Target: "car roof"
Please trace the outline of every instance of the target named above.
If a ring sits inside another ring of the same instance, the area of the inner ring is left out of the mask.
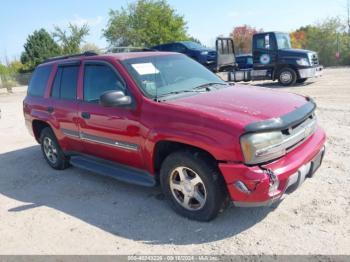
[[[60,58],[46,62],[45,62],[39,65],[46,65],[60,63],[67,63],[76,61],[87,60],[104,60],[113,59],[118,61],[122,61],[130,59],[138,58],[153,57],[159,56],[176,55],[183,55],[175,52],[164,52],[154,51],[150,51],[148,52],[135,52],[115,53],[111,53],[94,55],[90,55],[86,56],[82,54],[81,56],[74,56],[60,59]]]

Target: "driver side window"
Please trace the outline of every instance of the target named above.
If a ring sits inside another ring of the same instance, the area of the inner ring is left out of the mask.
[[[271,41],[270,40],[270,35],[268,34],[264,34],[266,35],[259,35],[256,40],[255,44],[255,48],[259,49],[263,49],[270,50],[272,49]]]
[[[109,66],[104,64],[86,64],[84,71],[84,101],[92,103],[98,103],[101,96],[104,92],[114,90],[121,91],[125,92],[126,87],[123,81],[119,75]]]

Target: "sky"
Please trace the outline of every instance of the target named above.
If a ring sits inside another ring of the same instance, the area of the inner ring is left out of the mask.
[[[246,24],[269,31],[282,31],[289,32],[302,26],[314,23],[328,17],[340,16],[345,19],[346,13],[346,0],[295,0],[289,1],[271,0],[173,0],[168,0],[169,4],[180,14],[184,16],[187,24],[189,34],[200,40],[205,45],[212,46],[218,35],[228,36],[235,26]],[[54,25],[65,28],[69,22],[80,25],[87,23],[90,28],[90,34],[85,41],[97,44],[101,49],[109,46],[102,36],[102,29],[106,27],[108,20],[108,14],[111,9],[120,9],[121,6],[125,6],[134,0],[100,0],[96,1],[86,0],[60,0],[56,1],[38,0],[2,0],[0,16],[0,60],[7,56],[11,60],[20,57],[27,36],[35,30],[43,28],[52,33]]]

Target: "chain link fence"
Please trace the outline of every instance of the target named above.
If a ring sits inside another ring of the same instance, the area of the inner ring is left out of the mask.
[[[28,85],[32,75],[32,73],[15,73],[11,74],[0,74],[0,89],[7,89],[7,92],[11,93],[13,87],[21,86],[25,86]]]

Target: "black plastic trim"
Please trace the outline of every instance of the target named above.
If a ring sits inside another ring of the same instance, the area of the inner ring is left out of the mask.
[[[278,118],[274,118],[270,119],[264,121],[256,122],[249,124],[245,127],[245,132],[248,133],[267,132],[269,131],[284,130],[303,121],[312,115],[316,108],[316,104],[314,103],[312,99],[308,98],[308,102],[304,105],[289,113]]]
[[[101,175],[110,177],[118,180],[124,182],[137,185],[148,187],[153,187],[156,185],[156,181],[155,176],[153,176],[144,170],[133,168],[118,164],[113,162],[98,158],[84,155],[72,155],[70,158],[70,162],[73,166]]]

